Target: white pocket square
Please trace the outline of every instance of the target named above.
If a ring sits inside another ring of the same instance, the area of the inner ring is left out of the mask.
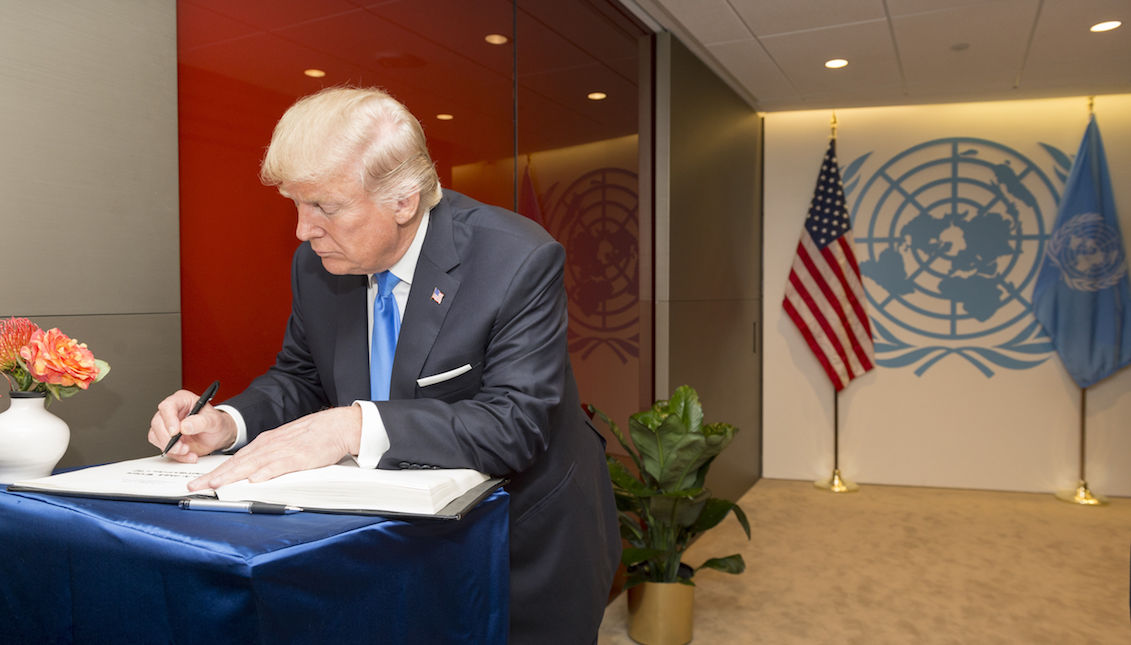
[[[473,368],[469,363],[448,371],[417,379],[418,386],[425,387],[449,380],[471,370]]]

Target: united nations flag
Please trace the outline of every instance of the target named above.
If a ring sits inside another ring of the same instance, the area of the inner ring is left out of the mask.
[[[1049,239],[1033,295],[1034,314],[1050,336],[1067,371],[1082,389],[1105,378],[1131,362],[1131,293],[1125,254],[1104,150],[1096,119],[1092,116],[1068,177],[1053,231]]]

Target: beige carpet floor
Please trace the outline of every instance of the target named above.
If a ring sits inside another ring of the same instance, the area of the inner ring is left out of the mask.
[[[1129,582],[1131,578],[1131,499],[1117,497],[1104,507],[1085,507],[1059,501],[1054,495],[868,485],[853,493],[834,494],[802,481],[761,480],[738,501],[752,522],[752,538],[749,543],[732,517],[694,544],[685,561],[694,566],[711,557],[742,553],[748,565],[745,573],[735,576],[707,570],[696,575],[694,644],[984,644],[1001,643],[1074,645],[1109,644],[1131,645]],[[628,644],[626,599],[623,592],[608,608],[599,634],[599,645]]]

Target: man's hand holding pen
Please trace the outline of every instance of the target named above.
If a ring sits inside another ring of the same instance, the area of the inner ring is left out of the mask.
[[[152,420],[147,438],[150,443],[164,450],[178,432],[181,436],[180,440],[170,447],[165,454],[176,461],[195,463],[200,455],[205,455],[230,446],[236,440],[237,428],[233,418],[209,405],[206,398],[186,390],[180,390],[162,401]],[[196,414],[190,414],[197,405],[203,401]]]

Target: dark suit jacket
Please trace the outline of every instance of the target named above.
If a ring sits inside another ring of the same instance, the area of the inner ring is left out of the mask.
[[[385,468],[425,467],[468,468],[510,478],[511,643],[593,643],[620,553],[620,539],[601,439],[582,412],[567,350],[567,308],[563,284],[564,250],[541,227],[518,215],[446,190],[442,201],[433,209],[402,321],[393,368],[390,401],[377,403],[392,445],[379,464]],[[369,397],[366,277],[328,274],[306,243],[296,250],[292,274],[293,307],[282,349],[274,366],[228,403],[241,411],[251,436],[327,406],[342,406]],[[449,380],[420,388],[416,380],[467,365],[473,369]]]

